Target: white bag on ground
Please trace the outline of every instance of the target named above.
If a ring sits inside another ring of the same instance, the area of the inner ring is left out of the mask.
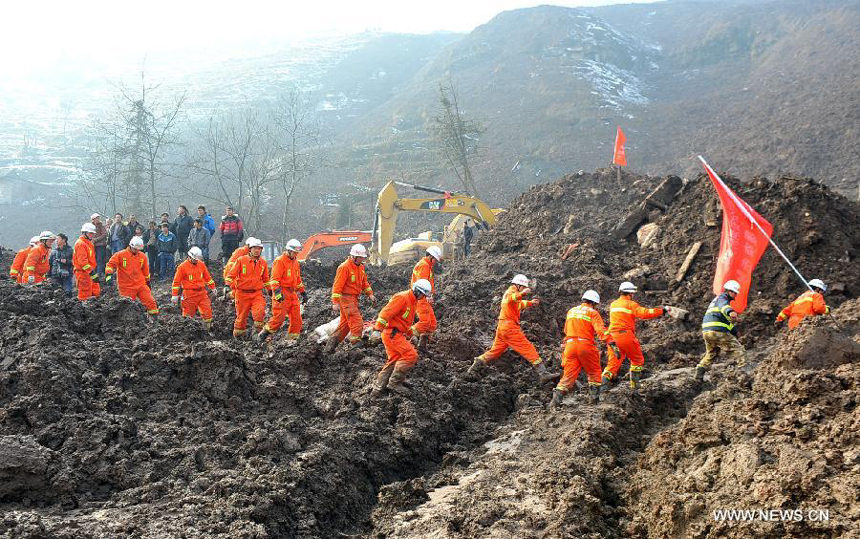
[[[339,316],[325,324],[321,325],[314,329],[313,334],[313,338],[319,343],[324,342],[330,338],[337,328],[340,322],[340,316]]]

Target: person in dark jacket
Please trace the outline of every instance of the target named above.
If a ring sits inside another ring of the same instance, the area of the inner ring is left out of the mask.
[[[471,243],[473,239],[474,235],[474,229],[471,225],[469,219],[466,219],[464,223],[463,235],[464,243],[464,257],[469,257],[471,250]]]
[[[178,246],[177,237],[170,231],[168,224],[161,224],[161,233],[157,238],[157,244],[159,267],[159,276],[161,281],[172,279],[175,268],[175,256]]]
[[[188,213],[187,207],[181,204],[178,208],[177,218],[174,221],[172,231],[176,236],[178,243],[178,250],[180,258],[185,258],[189,247],[187,242],[189,233],[193,227],[193,219]]]
[[[745,349],[738,339],[737,325],[738,319],[738,314],[730,304],[740,293],[740,284],[734,280],[729,280],[724,285],[722,293],[713,299],[705,313],[702,324],[702,333],[706,351],[696,368],[695,381],[702,382],[706,373],[710,368],[712,360],[718,356],[728,360],[736,360],[741,367],[745,362]]]
[[[219,228],[221,236],[222,246],[222,254],[225,263],[229,260],[234,250],[238,247],[244,236],[242,220],[234,213],[233,207],[229,206],[226,209],[226,215],[222,217],[221,223]]]
[[[128,247],[128,243],[134,235],[135,237],[136,228],[141,225],[137,220],[135,215],[130,215],[127,223],[126,227],[128,231],[128,240],[125,247]]]
[[[157,266],[157,238],[160,233],[160,230],[155,221],[151,220],[149,223],[149,228],[143,233],[142,238],[144,245],[144,249],[152,272],[159,266]]]
[[[210,233],[210,238],[214,237],[216,229],[215,225],[214,220],[211,215],[206,212],[205,206],[201,205],[197,209],[198,213],[198,217],[203,221],[203,227],[207,229]]]
[[[208,247],[211,236],[209,230],[204,227],[202,219],[198,218],[194,220],[194,227],[189,233],[187,240],[187,244],[189,248],[197,246],[196,247],[200,248],[203,254],[204,263],[209,261]]]
[[[99,214],[91,214],[91,223],[96,227],[96,234],[92,241],[95,250],[98,272],[101,278],[104,278],[104,274],[105,266],[109,258],[107,254],[108,232],[103,223],[101,222]]]
[[[72,247],[68,245],[68,237],[64,234],[60,233],[49,256],[50,270],[50,277],[63,288],[67,295],[72,296],[74,288],[73,270],[72,265],[73,251]]]
[[[109,239],[112,253],[116,253],[124,249],[128,246],[131,236],[130,232],[123,222],[123,214],[117,213],[109,229]]]

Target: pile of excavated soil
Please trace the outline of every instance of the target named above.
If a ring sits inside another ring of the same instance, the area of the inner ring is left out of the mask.
[[[410,376],[414,395],[370,400],[371,381],[385,359],[382,347],[343,348],[329,356],[308,339],[290,348],[279,337],[269,346],[231,340],[232,304],[216,303],[214,337],[169,306],[169,285],[158,282],[153,290],[164,311],[157,326],[148,325],[141,306],[110,294],[82,305],[50,287],[23,287],[0,281],[0,452],[0,535],[81,537],[150,536],[329,537],[341,535],[410,536],[612,536],[650,533],[657,524],[630,511],[645,501],[631,489],[641,452],[654,450],[653,435],[687,420],[688,412],[745,374],[735,366],[719,365],[701,397],[689,371],[701,352],[700,313],[711,297],[710,284],[720,227],[708,226],[717,200],[708,182],[689,181],[665,213],[655,209],[647,218],[661,227],[653,248],[641,249],[634,238],[612,240],[612,228],[663,179],[624,174],[621,183],[607,170],[533,188],[514,202],[495,230],[479,235],[474,257],[449,264],[438,277],[437,313],[441,329]],[[619,385],[599,406],[586,405],[581,393],[572,393],[562,411],[546,414],[552,383],[541,385],[527,363],[508,353],[481,379],[462,375],[470,363],[492,340],[500,297],[515,272],[535,278],[543,304],[523,315],[523,328],[545,357],[557,365],[564,314],[586,288],[597,288],[607,306],[625,272],[639,270],[640,300],[645,305],[673,304],[692,311],[688,320],[661,319],[643,323],[640,331],[651,375],[638,395]],[[775,237],[805,272],[837,285],[827,301],[834,306],[857,297],[858,206],[811,181],[783,178],[776,182],[729,183],[775,225]],[[768,252],[757,271],[750,306],[740,326],[746,345],[771,350],[787,370],[818,355],[827,339],[810,339],[802,355],[780,356],[771,323],[777,309],[802,291],[782,264]],[[302,273],[311,297],[305,315],[308,330],[331,319],[328,296],[335,265],[310,263]],[[381,301],[405,288],[412,268],[370,268],[369,276]],[[675,284],[674,274],[694,240],[704,244],[684,281]],[[0,270],[7,269],[12,252],[1,251]],[[578,244],[564,260],[560,254],[572,243]],[[366,320],[377,311],[363,303]],[[844,451],[834,440],[826,450]]]

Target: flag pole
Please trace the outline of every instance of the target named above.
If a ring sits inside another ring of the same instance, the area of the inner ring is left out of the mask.
[[[761,226],[752,216],[747,210],[745,205],[740,202],[735,194],[725,183],[720,177],[707,163],[700,154],[698,158],[706,169],[721,185],[725,189],[727,193],[747,218],[767,239],[770,244],[779,254],[791,268],[809,290],[811,291],[812,289],[808,282],[795,266]]]

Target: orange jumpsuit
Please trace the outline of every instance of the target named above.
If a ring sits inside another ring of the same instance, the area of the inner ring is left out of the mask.
[[[829,309],[826,305],[822,294],[808,290],[782,310],[777,317],[777,321],[784,321],[787,317],[789,320],[789,329],[793,329],[797,328],[806,316],[822,315],[828,313]]]
[[[292,259],[285,253],[274,260],[272,267],[270,284],[269,289],[274,293],[279,289],[283,299],[277,300],[273,294],[272,307],[272,315],[265,327],[266,332],[274,333],[281,328],[286,318],[290,319],[287,337],[293,339],[298,338],[302,328],[302,317],[298,293],[302,293],[305,289],[301,277],[301,270],[298,259]]]
[[[626,358],[630,360],[630,371],[642,371],[644,366],[644,356],[642,352],[640,343],[635,334],[635,325],[636,319],[652,319],[664,315],[664,308],[644,308],[630,298],[620,297],[610,304],[610,323],[608,331],[612,341],[616,344],[620,353],[619,358],[610,347],[608,352],[609,360],[606,368],[603,372],[604,377],[612,379],[616,376],[621,365]]]
[[[502,298],[500,313],[494,340],[491,348],[478,357],[488,363],[499,358],[508,348],[512,348],[527,360],[534,365],[540,364],[542,360],[534,346],[525,336],[520,326],[521,311],[533,305],[533,301],[522,299],[522,294],[518,292],[515,285],[511,285]]]
[[[94,282],[92,276],[96,269],[96,262],[95,249],[92,241],[85,236],[81,236],[75,243],[73,250],[73,256],[72,260],[78,291],[78,296],[79,300],[83,300],[100,295],[100,286],[98,282]]]
[[[17,253],[10,268],[10,278],[15,280],[16,282],[21,283],[23,278],[24,268],[25,262],[32,247],[28,246]]]
[[[248,255],[243,255],[237,259],[231,267],[228,278],[232,285],[235,297],[236,318],[234,324],[234,336],[244,335],[247,330],[247,319],[250,312],[256,331],[262,330],[266,311],[266,302],[262,293],[263,289],[270,281],[267,263],[262,257],[255,259]]]
[[[382,339],[387,355],[387,361],[383,370],[392,366],[395,373],[399,373],[401,378],[416,364],[418,357],[417,351],[407,339],[412,336],[412,326],[419,301],[411,290],[407,290],[394,295],[380,313],[376,321],[375,329],[382,332]]]
[[[239,257],[247,255],[250,253],[250,248],[246,245],[244,245],[234,250],[229,260],[224,267],[222,276],[225,283],[228,286],[232,289],[234,289],[233,284],[229,278],[229,274],[232,267],[238,259]]]
[[[601,382],[600,355],[595,342],[595,337],[605,341],[608,340],[601,315],[586,302],[579,306],[571,308],[567,313],[565,327],[565,345],[562,357],[563,374],[556,388],[563,394],[567,393],[575,384],[580,371],[584,369],[588,378],[589,385],[599,386]]]
[[[106,277],[117,272],[117,282],[120,295],[135,300],[139,300],[146,308],[149,315],[157,315],[159,310],[149,287],[150,271],[147,256],[142,252],[133,253],[131,248],[127,248],[112,255],[105,268]]]
[[[39,242],[36,246],[31,249],[28,254],[24,266],[24,271],[22,279],[23,284],[29,283],[29,279],[33,277],[33,283],[40,283],[44,281],[48,272],[50,271],[50,261],[49,263],[50,249],[43,242]]]
[[[437,328],[437,320],[432,305],[432,300],[424,297],[418,301],[417,312],[419,320],[413,329],[418,335],[433,333]],[[435,285],[434,276],[432,268],[434,259],[425,256],[414,267],[410,283],[410,288],[418,279],[427,279],[431,284],[431,295],[435,293]]]
[[[179,265],[175,274],[172,286],[172,297],[179,296],[181,288],[182,294],[181,306],[183,316],[194,317],[199,312],[203,321],[209,323],[212,319],[211,301],[206,289],[215,290],[215,283],[211,276],[205,263],[188,258]]]
[[[348,334],[350,342],[356,342],[360,340],[363,329],[363,319],[359,307],[358,296],[363,293],[369,296],[373,293],[367,278],[364,265],[357,265],[351,256],[338,267],[332,289],[332,302],[340,307],[340,323],[332,337],[340,343]]]

